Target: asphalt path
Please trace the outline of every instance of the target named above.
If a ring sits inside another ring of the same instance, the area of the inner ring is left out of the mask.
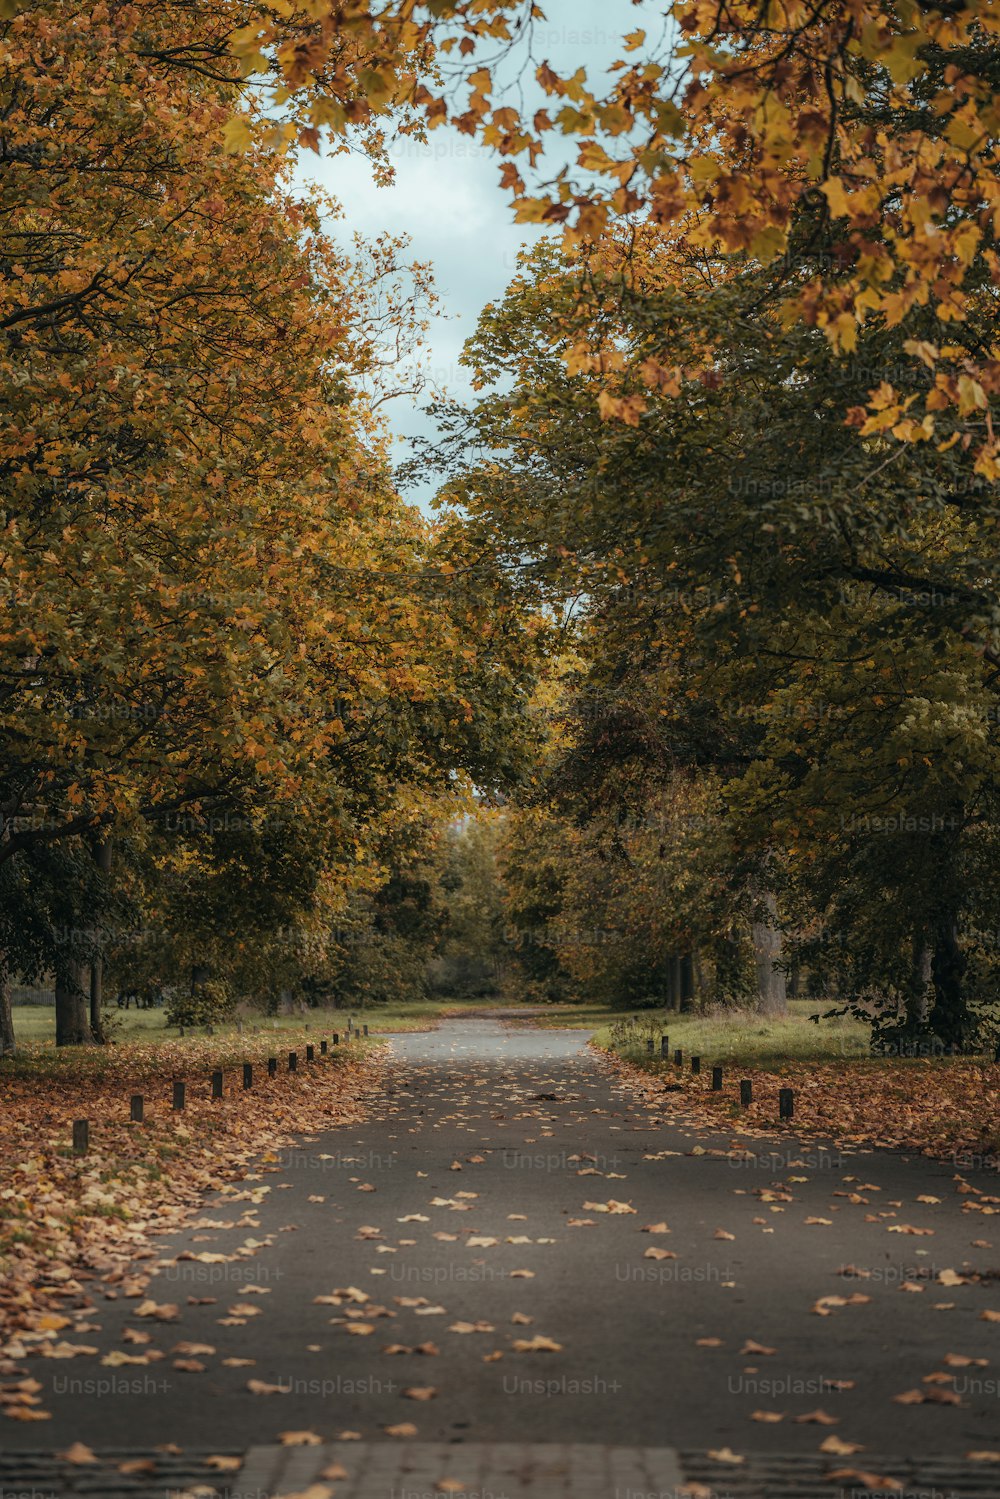
[[[383,1108],[366,1122],[311,1136],[208,1204],[190,1229],[160,1242],[155,1259],[137,1262],[134,1284],[91,1286],[65,1339],[97,1351],[67,1359],[27,1358],[50,1422],[4,1423],[0,1445],[9,1452],[82,1442],[95,1448],[178,1445],[224,1454],[278,1441],[281,1432],[310,1431],[328,1441],[385,1441],[401,1426],[426,1442],[569,1442],[753,1453],[815,1453],[830,1437],[867,1451],[941,1454],[1000,1448],[1000,1231],[995,1180],[944,1162],[778,1137],[709,1134],[672,1116],[673,1095],[625,1081],[587,1048],[583,1033],[515,1027],[496,1020],[455,1020],[430,1033],[393,1037]]]

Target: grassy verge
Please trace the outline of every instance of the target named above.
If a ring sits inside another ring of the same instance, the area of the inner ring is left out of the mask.
[[[599,1028],[592,1041],[639,1089],[663,1096],[665,1108],[702,1128],[774,1133],[790,1128],[799,1136],[821,1136],[841,1144],[901,1148],[952,1159],[957,1169],[994,1169],[1000,1162],[1000,1067],[988,1061],[963,1057],[907,1058],[870,1056],[868,1027],[847,1019],[812,1023],[815,1005],[795,1002],[788,1016],[775,1020],[732,1012],[686,1016],[646,1012],[636,1021],[621,1018]],[[780,1125],[778,1093],[781,1088],[793,1089],[795,1114],[792,1125]],[[745,1078],[752,1083],[752,1105],[744,1110],[739,1101],[739,1083]],[[712,1091],[711,1070],[723,1066],[723,1090]],[[669,1060],[660,1059],[660,1035],[669,1034]],[[701,1073],[691,1072],[691,1057],[701,1057]],[[683,1052],[680,1066],[673,1062],[675,1049]]]
[[[701,1014],[679,1014],[675,1011],[640,1012],[637,1018],[619,1013],[601,1020],[594,1035],[595,1044],[639,1063],[648,1055],[647,1041],[653,1040],[654,1054],[659,1057],[661,1035],[669,1034],[671,1054],[675,1049],[703,1057],[703,1066],[742,1062],[762,1065],[811,1060],[822,1061],[868,1059],[870,1028],[848,1017],[814,1022],[809,1018],[821,1007],[810,1001],[792,1001],[787,1016],[771,1019],[750,1013],[722,1010]]]

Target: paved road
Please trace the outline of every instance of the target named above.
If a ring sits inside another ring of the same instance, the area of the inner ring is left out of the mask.
[[[62,1336],[100,1351],[69,1360],[28,1359],[51,1422],[1,1425],[5,1453],[81,1441],[97,1449],[177,1444],[209,1453],[243,1452],[292,1431],[313,1431],[347,1460],[354,1441],[387,1442],[386,1428],[411,1424],[423,1443],[569,1443],[687,1450],[712,1495],[737,1491],[756,1454],[801,1455],[801,1471],[872,1470],[873,1454],[1000,1451],[1000,1329],[982,1313],[1000,1313],[1000,1226],[993,1226],[995,1178],[957,1179],[953,1165],[879,1152],[841,1152],[814,1142],[707,1135],[670,1117],[671,1095],[622,1084],[574,1033],[516,1029],[492,1020],[459,1020],[432,1033],[397,1037],[382,1116],[310,1139],[207,1207],[195,1228],[162,1244],[155,1275],[141,1295],[103,1299]],[[146,1298],[179,1308],[175,1321],[137,1315]],[[865,1450],[833,1459],[818,1450],[832,1436]],[[148,1363],[101,1363],[113,1349],[133,1359],[163,1353]],[[923,1403],[895,1402],[906,1391],[921,1391]],[[704,1456],[728,1449],[743,1465]]]

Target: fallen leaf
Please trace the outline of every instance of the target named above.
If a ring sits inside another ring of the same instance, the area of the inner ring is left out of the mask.
[[[864,1450],[861,1445],[844,1440],[832,1433],[820,1444],[819,1450],[824,1453],[836,1456],[849,1456]]]
[[[738,1465],[745,1462],[745,1457],[734,1453],[728,1446],[719,1449],[708,1451],[707,1456],[714,1461],[731,1465]]]
[[[826,1475],[828,1479],[852,1481],[860,1485],[863,1489],[878,1492],[886,1491],[895,1492],[902,1490],[904,1486],[902,1482],[893,1478],[876,1474],[862,1470],[840,1469],[831,1472]]]
[[[65,1450],[56,1454],[60,1459],[73,1465],[84,1465],[97,1464],[99,1460],[91,1449],[81,1442],[77,1441]]]

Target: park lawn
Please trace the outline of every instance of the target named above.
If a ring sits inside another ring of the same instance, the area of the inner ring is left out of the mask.
[[[128,1043],[139,1042],[149,1049],[179,1043],[185,1047],[212,1038],[221,1058],[237,1060],[244,1044],[270,1036],[281,1037],[282,1045],[297,1038],[303,1042],[346,1029],[349,1017],[356,1028],[368,1023],[372,1036],[423,1031],[450,1017],[488,1015],[500,1011],[509,1016],[523,1009],[525,1023],[593,1031],[621,1017],[622,1012],[590,1004],[543,1005],[506,998],[468,1001],[433,999],[371,1005],[363,1008],[307,1010],[297,1014],[270,1017],[250,1011],[237,1020],[215,1024],[210,1038],[204,1028],[188,1030],[182,1039],[177,1028],[167,1026],[164,1009],[147,1010],[106,1008],[104,1014],[112,1051]],[[33,1055],[41,1050],[56,1053],[54,1006],[15,1005],[12,1010],[17,1045]],[[83,1066],[99,1066],[108,1053],[106,1048],[86,1048],[83,1052],[67,1051],[61,1055],[89,1058]]]
[[[904,1058],[870,1055],[868,1027],[844,1017],[815,1024],[808,1019],[819,1007],[802,1001],[791,1004],[789,1016],[771,1020],[753,1014],[727,1011],[691,1016],[645,1012],[630,1021],[621,1016],[595,1033],[593,1044],[617,1070],[648,1095],[662,1097],[666,1110],[701,1127],[774,1135],[791,1129],[798,1136],[819,1136],[840,1145],[906,1149],[953,1161],[957,1171],[995,1169],[1000,1163],[1000,1067],[985,1057]],[[779,1122],[779,1090],[794,1091],[794,1122]],[[752,1084],[751,1107],[741,1107],[739,1085],[744,1078]],[[713,1092],[710,1075],[714,1066],[723,1068],[723,1090]],[[660,1036],[669,1034],[669,1060],[660,1058]],[[692,1072],[691,1057],[701,1058],[701,1072]],[[680,1065],[673,1061],[675,1050],[683,1052]],[[655,1042],[652,1056],[648,1051],[647,1038]]]
[[[797,1000],[789,1003],[787,1016],[769,1018],[749,1011],[720,1009],[701,1013],[681,1014],[676,1011],[613,1012],[602,1018],[593,1039],[597,1045],[640,1063],[647,1056],[647,1040],[653,1040],[654,1054],[659,1056],[661,1036],[668,1035],[671,1055],[675,1049],[703,1058],[703,1066],[751,1061],[759,1065],[791,1061],[870,1059],[869,1027],[847,1016],[815,1022],[809,1018],[824,1011],[823,1002]]]
[[[271,1017],[252,1012],[242,1015],[243,1019],[217,1023],[213,1028],[215,1042],[226,1055],[246,1039],[271,1036],[314,1039],[345,1031],[350,1017],[356,1028],[368,1023],[371,1032],[393,1033],[427,1029],[446,1014],[467,1011],[469,1006],[428,1000],[396,1005],[380,1005],[363,1008],[306,1010],[300,1013]],[[152,1047],[180,1042],[186,1044],[208,1038],[206,1028],[188,1029],[183,1039],[177,1027],[167,1026],[165,1010],[121,1010],[113,1006],[104,1011],[106,1027],[114,1049],[126,1043],[139,1042]],[[14,1031],[19,1047],[55,1051],[55,1014],[53,1005],[14,1005],[13,1010]],[[87,1049],[82,1055],[100,1054],[104,1048]]]
[[[245,1062],[264,1065],[272,1054],[284,1062],[290,1050],[303,1054],[308,1043],[316,1045],[336,1033],[346,1036],[347,1013],[317,1010],[304,1015],[243,1021],[242,1029],[236,1022],[187,1031],[182,1038],[176,1028],[167,1028],[162,1010],[123,1013],[122,1023],[113,1027],[109,1045],[56,1048],[53,1011],[39,1006],[14,1007],[14,1026],[19,1048],[15,1056],[0,1059],[0,1079],[49,1077],[69,1084],[112,1079],[138,1084],[161,1078],[170,1079],[239,1067]],[[26,1024],[22,1019],[26,1011],[41,1010],[42,1020],[32,1013]],[[355,1027],[369,1022],[354,1014]],[[123,1012],[110,1012],[115,1019]]]

